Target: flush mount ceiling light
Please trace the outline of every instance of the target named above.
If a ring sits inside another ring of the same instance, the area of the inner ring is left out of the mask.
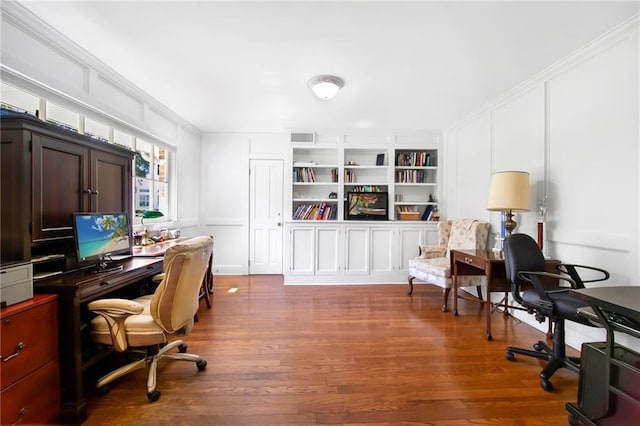
[[[311,78],[309,82],[309,85],[314,94],[321,99],[326,100],[330,99],[336,96],[339,91],[344,85],[344,81],[340,78],[335,76],[327,75],[322,75]]]

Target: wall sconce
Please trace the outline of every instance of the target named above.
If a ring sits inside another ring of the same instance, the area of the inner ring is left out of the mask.
[[[344,81],[340,78],[335,76],[327,75],[320,75],[313,78],[309,80],[309,85],[311,89],[316,96],[321,99],[326,100],[330,99],[336,96],[340,90],[344,87]]]
[[[491,179],[487,210],[492,211],[499,211],[506,212],[507,218],[505,225],[506,235],[509,236],[518,224],[513,219],[513,212],[526,211],[530,211],[530,190],[529,173],[520,171],[505,171],[493,173]]]

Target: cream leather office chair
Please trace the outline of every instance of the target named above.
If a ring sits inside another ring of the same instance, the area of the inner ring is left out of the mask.
[[[100,390],[104,390],[106,385],[128,373],[146,366],[148,370],[147,387],[147,398],[154,403],[160,396],[160,392],[156,390],[157,363],[162,359],[172,359],[195,362],[199,371],[204,370],[207,364],[203,358],[197,355],[185,353],[188,346],[181,340],[170,340],[176,336],[187,334],[193,326],[194,318],[199,306],[199,292],[207,269],[213,246],[213,238],[204,236],[193,238],[169,248],[166,252],[164,262],[165,275],[153,295],[144,296],[134,300],[120,299],[108,299],[96,300],[88,304],[88,309],[98,314],[91,322],[90,338],[95,342],[110,345],[116,350],[122,352],[131,348],[147,347],[143,358],[114,370],[98,380],[96,387]],[[177,347],[180,353],[168,353]]]

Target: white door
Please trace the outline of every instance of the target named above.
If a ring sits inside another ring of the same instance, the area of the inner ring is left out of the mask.
[[[282,260],[283,218],[282,214],[283,206],[283,160],[250,160],[250,209],[249,274],[282,274]]]

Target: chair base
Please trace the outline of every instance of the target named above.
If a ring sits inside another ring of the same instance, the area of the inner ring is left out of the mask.
[[[518,354],[528,356],[547,361],[547,364],[540,374],[541,384],[542,389],[549,392],[553,391],[553,386],[550,379],[555,372],[561,368],[565,368],[577,374],[580,368],[580,359],[575,357],[566,357],[564,330],[564,320],[558,320],[555,324],[555,328],[553,342],[553,346],[549,346],[545,341],[539,341],[533,345],[534,350],[513,347],[509,346],[506,351],[506,357],[510,362],[515,360],[514,354]]]
[[[147,398],[154,403],[160,396],[160,392],[156,390],[157,368],[158,362],[163,359],[168,359],[195,362],[199,372],[206,368],[207,363],[205,359],[198,355],[185,353],[187,349],[187,345],[181,340],[175,340],[168,344],[158,350],[156,346],[151,346],[147,348],[147,353],[145,357],[139,360],[134,361],[108,373],[98,380],[96,384],[97,389],[101,391],[106,385],[131,372],[146,367],[147,369]],[[167,353],[176,348],[180,351],[177,353]]]

